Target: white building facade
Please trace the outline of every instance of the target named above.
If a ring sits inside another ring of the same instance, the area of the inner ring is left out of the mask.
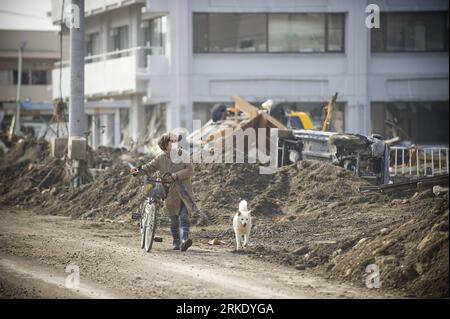
[[[158,131],[183,127],[191,129],[193,119],[208,120],[212,106],[220,102],[231,103],[231,95],[238,95],[255,104],[271,99],[285,103],[292,109],[308,111],[315,122],[319,122],[324,104],[334,92],[338,92],[338,106],[335,113],[335,130],[367,134],[378,133],[390,138],[393,130],[398,130],[403,137],[418,143],[448,143],[448,66],[448,1],[442,0],[163,0],[132,1],[91,0],[86,2],[86,37],[88,53],[86,68],[86,97],[89,105],[104,122],[103,129],[116,132],[112,140],[101,142],[119,145],[124,138],[124,129],[133,140],[154,134]],[[366,28],[366,6],[373,3],[381,9],[380,29]],[[56,23],[62,1],[53,1],[53,16]],[[63,86],[68,97],[68,67],[63,73]],[[56,69],[53,78],[58,78]],[[54,87],[59,85],[56,79]]]
[[[20,126],[22,130],[32,129],[36,135],[44,131],[52,115],[53,104],[52,97],[52,70],[60,55],[58,38],[56,33],[57,29],[52,25],[51,20],[46,14],[50,7],[50,2],[38,4],[34,3],[28,4],[20,11],[16,11],[15,3],[3,2],[0,5],[0,130],[7,131],[11,125],[11,121],[17,109],[17,98],[20,102]],[[19,77],[19,64],[21,64],[21,71]],[[20,77],[20,90],[18,90],[19,79]]]

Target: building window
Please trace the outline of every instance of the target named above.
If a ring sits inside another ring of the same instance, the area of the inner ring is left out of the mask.
[[[193,37],[194,35],[193,43],[193,47],[194,53],[207,53],[209,50],[209,22],[208,24],[209,18],[208,14],[194,14],[193,19]]]
[[[159,104],[145,105],[145,119],[146,127],[145,140],[152,140],[166,131],[166,112],[167,106],[163,102]]]
[[[211,121],[212,113],[212,109],[216,103],[197,102],[193,104],[193,120],[201,121],[202,126],[206,124],[210,119]]]
[[[372,52],[420,52],[443,51],[448,51],[448,12],[426,12],[394,13],[390,12],[388,13],[382,13],[380,17],[380,29],[373,28],[372,33],[371,42]]]
[[[21,80],[21,84],[24,85],[28,85],[30,82],[29,71],[27,70],[23,71],[22,70]],[[17,70],[13,70],[13,84],[16,85],[18,84],[18,72]]]
[[[0,70],[0,85],[4,86],[13,84],[13,74],[12,70]],[[16,81],[17,83],[17,78]]]
[[[146,46],[151,48],[151,55],[164,55],[165,51],[167,32],[167,16],[162,16],[157,18],[146,21],[143,25],[145,29],[144,30]]]
[[[401,140],[408,141],[415,143],[432,144],[448,144],[449,140],[449,105],[448,101],[444,102],[371,102],[371,118],[372,132],[379,134],[385,139],[400,137]]]
[[[269,20],[269,52],[325,52],[325,16],[322,14],[271,14]]]
[[[253,13],[247,14],[221,13],[194,13],[193,31],[194,35],[193,43],[194,53],[205,53],[212,52],[217,53],[240,52],[322,52],[344,52],[344,14],[338,13],[286,14],[282,13],[266,14]]]
[[[265,24],[266,26],[266,15],[262,14],[209,14],[209,48],[210,52],[265,52],[267,39]]]
[[[129,48],[129,37],[128,26],[124,26],[112,29],[110,34],[112,38],[112,51],[119,51],[124,50]],[[116,56],[116,57],[127,56],[127,54],[125,53],[121,53]]]
[[[92,33],[87,35],[86,46],[86,56],[89,56],[96,55],[100,54],[100,37],[99,33]]]
[[[326,52],[344,52],[345,44],[345,14],[326,14],[327,19],[326,24],[327,24],[326,41]]]
[[[48,78],[48,74],[47,70],[32,70],[31,73],[31,84],[34,85],[48,85],[49,83]]]
[[[336,13],[331,14],[311,13],[306,14],[270,14],[268,27],[269,33],[269,52],[344,52],[344,14]]]

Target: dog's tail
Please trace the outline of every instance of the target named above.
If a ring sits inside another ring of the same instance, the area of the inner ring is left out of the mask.
[[[241,200],[239,204],[239,211],[242,213],[248,212],[247,205],[247,201],[245,200]]]

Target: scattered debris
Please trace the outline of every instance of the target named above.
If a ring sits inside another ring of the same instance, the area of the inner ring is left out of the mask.
[[[366,265],[374,263],[382,268],[381,279],[384,288],[404,289],[409,294],[421,297],[448,297],[448,188],[437,188],[428,180],[422,188],[415,187],[416,195],[412,196],[411,192],[360,192],[361,188],[371,188],[369,183],[340,167],[317,161],[302,161],[280,168],[274,175],[260,175],[258,164],[197,164],[194,169],[193,187],[197,202],[204,212],[215,217],[218,223],[193,229],[193,236],[212,245],[230,245],[234,242],[231,221],[241,199],[246,198],[256,220],[252,233],[252,239],[246,253],[250,256],[291,266],[301,270],[307,268],[339,278],[350,280],[360,285],[364,284]],[[88,161],[96,170],[96,178],[78,189],[70,188],[64,178],[64,159],[50,157],[46,141],[24,139],[10,146],[10,150],[0,155],[0,206],[34,206],[41,214],[56,214],[85,219],[132,223],[129,214],[139,209],[144,189],[144,179],[131,177],[128,172],[127,162],[146,162],[151,159],[122,149],[100,148],[94,152],[90,150]],[[201,217],[191,216],[194,226]]]
[[[437,185],[433,187],[433,192],[435,196],[440,196],[448,193],[449,191],[449,187],[444,187]]]
[[[219,239],[215,238],[208,242],[209,245],[221,245],[222,243]]]
[[[163,242],[163,238],[161,237],[155,236],[154,238],[154,242]]]

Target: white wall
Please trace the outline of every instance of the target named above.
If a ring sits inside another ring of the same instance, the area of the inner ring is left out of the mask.
[[[365,27],[366,5],[372,3],[379,4],[382,10],[391,11],[411,11],[448,10],[448,2],[443,0],[250,0],[241,1],[220,0],[147,0],[147,12],[166,12],[169,16],[168,53],[169,62],[168,81],[171,88],[169,95],[168,127],[173,128],[180,125],[180,105],[187,105],[187,110],[191,112],[193,102],[213,102],[230,100],[230,95],[241,95],[251,101],[259,101],[275,97],[286,101],[305,102],[325,102],[336,90],[339,94],[338,101],[346,102],[346,132],[370,133],[370,102],[404,99],[415,100],[448,100],[448,53],[385,53],[371,54],[370,45],[370,30]],[[345,53],[261,54],[193,54],[192,41],[192,12],[346,12]]]

